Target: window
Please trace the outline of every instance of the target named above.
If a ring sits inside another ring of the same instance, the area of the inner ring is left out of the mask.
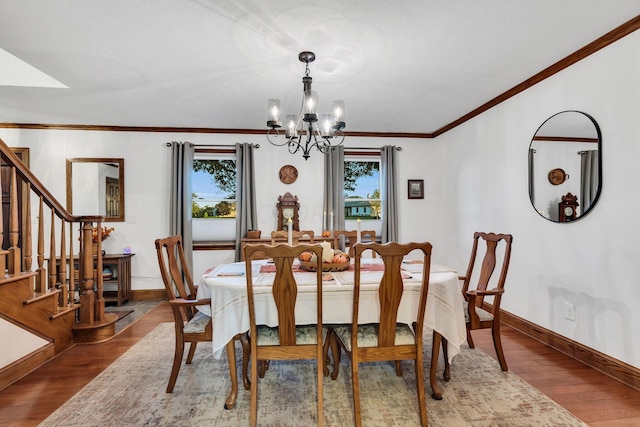
[[[345,156],[344,175],[345,219],[345,229],[357,229],[357,219],[361,219],[361,229],[374,229],[379,236],[381,230],[382,206],[380,192],[381,186],[380,163],[379,156]]]
[[[192,197],[193,241],[227,241],[235,239],[236,229],[236,166],[234,150],[215,150],[209,149],[200,151],[196,150],[193,163],[192,180]]]

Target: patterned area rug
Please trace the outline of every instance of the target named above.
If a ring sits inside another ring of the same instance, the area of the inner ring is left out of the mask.
[[[119,317],[115,325],[116,335],[141,318],[150,311],[157,307],[164,300],[143,300],[141,301],[128,301],[119,307],[115,306],[108,306],[104,308],[106,312],[114,313]]]
[[[43,422],[41,426],[232,426],[248,424],[249,415],[249,392],[240,387],[236,408],[229,410],[222,409],[230,387],[225,354],[219,361],[213,358],[210,347],[200,344],[192,365],[183,364],[173,394],[165,393],[173,356],[173,323],[162,323]],[[502,372],[496,361],[478,349],[465,348],[453,360],[451,382],[443,383],[444,397],[440,402],[427,397],[428,417],[430,426],[586,426],[581,421],[512,373]],[[311,361],[291,362],[273,361],[259,385],[258,424],[262,426],[316,426],[316,398],[315,363]],[[396,377],[394,363],[369,363],[360,365],[361,405],[363,426],[419,426],[414,368],[411,363],[403,363],[404,376]],[[353,426],[350,372],[349,361],[343,356],[338,380],[324,379],[325,426]],[[426,373],[431,350],[429,338],[425,347]],[[432,394],[427,380],[427,396]]]

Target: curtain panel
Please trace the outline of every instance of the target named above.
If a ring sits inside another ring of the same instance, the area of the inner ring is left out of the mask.
[[[590,150],[581,152],[581,175],[580,198],[578,201],[581,205],[581,216],[590,209],[592,203],[595,199],[600,185],[599,179],[600,175],[599,170],[599,159],[598,150]]]
[[[383,218],[382,219],[381,243],[393,242],[397,242],[398,234],[397,184],[396,179],[396,158],[397,146],[384,146],[381,150],[381,174],[382,186],[381,193]]]
[[[236,143],[236,186],[237,190],[236,199],[236,242],[235,257],[236,261],[242,260],[241,253],[242,249],[241,240],[246,235],[248,230],[255,230],[258,226],[258,221],[256,205],[256,193],[254,167],[254,154],[255,148],[253,144],[245,143]]]
[[[332,230],[344,229],[345,225],[344,204],[344,147],[341,145],[335,147],[331,147],[324,159],[324,187],[323,210],[326,215],[323,215],[323,230]]]
[[[192,269],[192,184],[191,180],[195,147],[191,142],[179,142],[173,141],[171,144],[171,177],[170,200],[170,235],[182,235],[185,256],[188,264]]]

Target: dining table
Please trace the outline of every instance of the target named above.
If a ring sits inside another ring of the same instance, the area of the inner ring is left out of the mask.
[[[234,337],[249,330],[250,325],[244,261],[220,265],[207,271],[202,275],[197,293],[198,299],[210,298],[211,304],[196,307],[202,312],[212,317],[213,332],[212,346],[214,358],[220,358],[224,349],[234,353],[228,355],[230,361],[235,359]],[[435,379],[441,341],[443,337],[447,340],[449,363],[460,351],[461,345],[466,342],[466,329],[462,295],[457,272],[445,266],[432,263],[430,267],[429,286],[424,326],[433,330],[433,340],[430,375],[433,399],[442,399],[442,390]],[[347,270],[323,273],[323,324],[347,324],[352,322],[354,279],[354,266],[352,262]],[[253,260],[252,265],[252,280],[255,303],[256,323],[273,327],[278,325],[277,310],[270,290],[275,276],[275,265],[269,260]],[[380,258],[363,258],[361,264],[361,280],[359,324],[376,323],[379,313],[378,287],[385,267]],[[423,266],[421,260],[405,260],[403,264],[403,280],[405,287],[398,314],[398,322],[411,324],[417,316]],[[315,290],[316,286],[316,273],[303,270],[296,261],[293,269],[298,288],[298,294],[295,311],[296,324],[316,324]],[[224,407],[233,408],[237,394],[237,368],[229,365],[232,389]]]

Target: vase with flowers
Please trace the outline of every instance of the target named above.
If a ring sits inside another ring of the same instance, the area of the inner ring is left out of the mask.
[[[97,226],[92,229],[92,246],[93,254],[96,255],[98,250],[98,242],[99,236],[98,238],[99,230]],[[101,241],[103,241],[110,236],[110,233],[116,230],[112,227],[101,226]],[[104,250],[102,250],[102,254],[104,255]]]

